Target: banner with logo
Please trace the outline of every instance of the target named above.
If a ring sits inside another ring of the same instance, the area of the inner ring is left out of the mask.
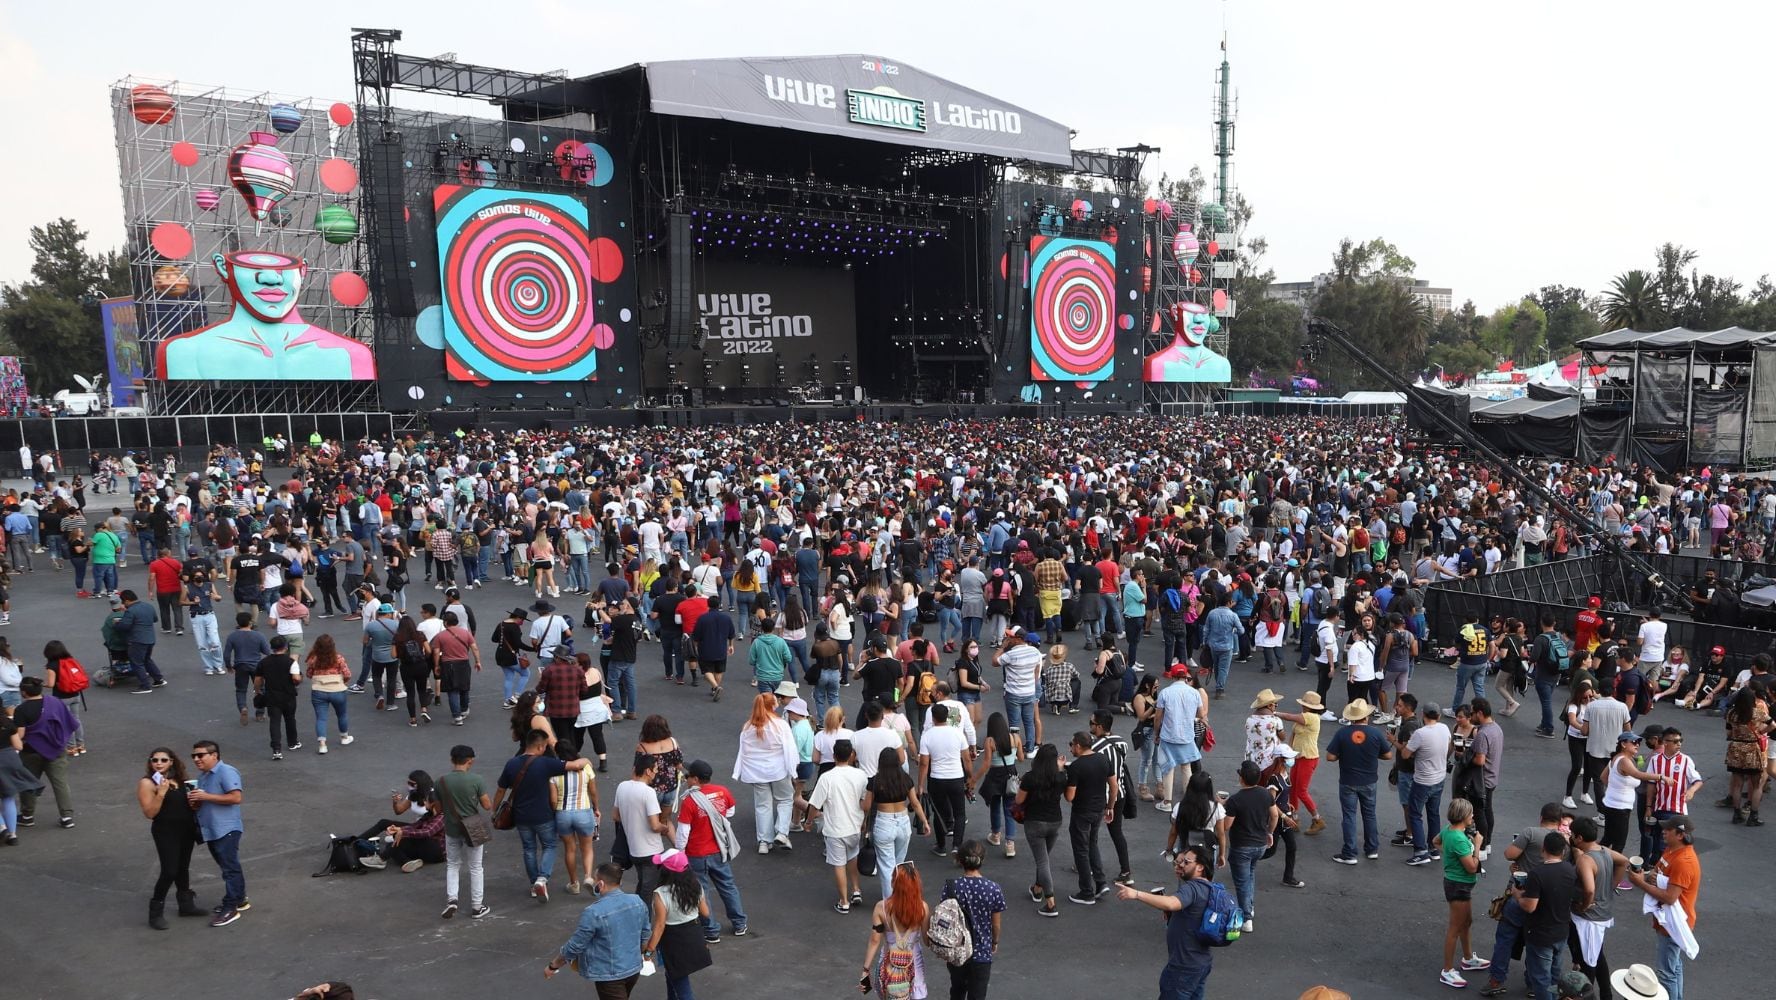
[[[713,260],[697,274],[695,310],[700,326],[693,354],[679,357],[680,379],[701,386],[707,368],[710,387],[787,389],[791,385],[835,382],[835,363],[845,356],[855,365],[857,357],[854,272],[839,268]],[[647,385],[668,384],[664,352],[646,352]],[[818,372],[809,362],[818,362]]]
[[[645,68],[654,113],[733,121],[920,147],[991,155],[1065,166],[1072,163],[1067,126],[912,67],[873,56],[856,54],[813,58],[691,60],[650,63]]]
[[[107,380],[112,406],[138,406],[138,398],[146,370],[146,358],[138,336],[140,331],[136,302],[130,297],[102,299],[100,309],[107,359]]]

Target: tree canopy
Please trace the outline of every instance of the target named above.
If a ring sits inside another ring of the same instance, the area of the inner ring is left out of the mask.
[[[46,395],[74,385],[71,375],[101,372],[105,366],[103,332],[98,305],[102,298],[130,294],[128,259],[115,251],[92,255],[85,248],[87,234],[71,220],[64,218],[29,230],[29,241],[34,257],[31,282],[0,287],[0,334],[25,361],[28,384],[34,392]]]

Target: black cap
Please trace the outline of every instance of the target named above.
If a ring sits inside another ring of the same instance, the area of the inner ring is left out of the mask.
[[[700,782],[708,782],[713,776],[713,768],[706,760],[697,759],[692,761],[685,766],[685,773]]]

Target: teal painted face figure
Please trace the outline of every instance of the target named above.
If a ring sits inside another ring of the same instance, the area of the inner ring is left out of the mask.
[[[215,268],[229,288],[231,296],[237,305],[246,309],[254,318],[268,322],[282,322],[295,310],[302,281],[306,271],[305,264],[299,259],[276,253],[254,251],[225,255],[217,254],[212,258]]]

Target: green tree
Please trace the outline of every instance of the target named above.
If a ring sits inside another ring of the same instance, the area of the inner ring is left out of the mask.
[[[1667,315],[1665,304],[1656,279],[1645,271],[1636,269],[1613,278],[1610,289],[1604,293],[1602,300],[1602,324],[1609,330],[1626,329],[1648,331],[1662,329]]]
[[[1732,325],[1743,301],[1739,293],[1740,285],[1737,280],[1692,272],[1684,291],[1671,311],[1672,323],[1691,330],[1713,331]]]
[[[1422,370],[1434,322],[1430,307],[1410,294],[1409,280],[1416,264],[1391,244],[1378,238],[1362,244],[1346,238],[1333,255],[1331,278],[1315,297],[1313,313],[1345,329],[1365,355],[1402,376]],[[1374,378],[1331,349],[1322,353],[1315,371],[1339,389],[1379,388]]]
[[[1655,250],[1654,286],[1667,315],[1674,313],[1687,296],[1688,287],[1685,271],[1698,257],[1698,253],[1677,244],[1666,242]]]
[[[1229,356],[1236,381],[1253,372],[1265,372],[1285,383],[1299,359],[1303,332],[1302,309],[1294,303],[1267,297],[1267,287],[1276,280],[1274,270],[1262,266],[1262,259],[1267,250],[1267,241],[1261,236],[1241,244],[1238,251],[1239,270],[1228,292],[1238,308],[1237,320],[1229,326]],[[1241,209],[1246,218],[1250,217],[1250,206],[1242,204]]]
[[[1733,317],[1733,324],[1750,330],[1767,331],[1776,330],[1776,283],[1772,283],[1769,275],[1762,275],[1738,307]]]
[[[30,229],[29,243],[34,255],[31,282],[0,288],[0,331],[27,361],[27,377],[34,391],[45,394],[73,386],[72,374],[90,374],[104,370],[103,332],[98,307],[101,298],[130,294],[128,261],[118,252],[89,254],[84,246],[87,234],[68,218]]]

